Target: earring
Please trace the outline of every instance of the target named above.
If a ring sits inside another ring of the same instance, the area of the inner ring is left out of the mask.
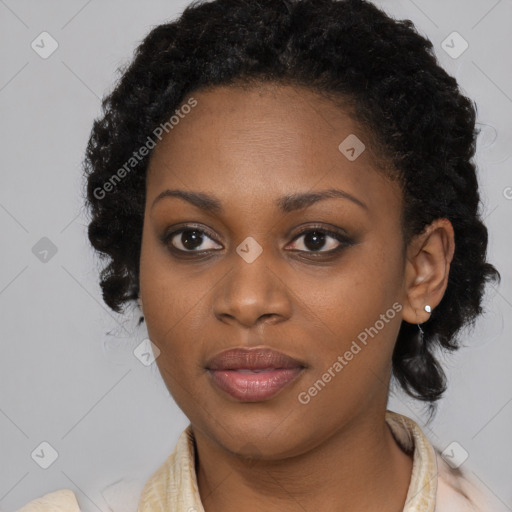
[[[421,338],[421,342],[423,342],[424,332],[421,327],[420,324],[417,324],[419,329]],[[425,304],[424,310],[429,313],[431,312],[431,306],[427,304],[426,306]]]

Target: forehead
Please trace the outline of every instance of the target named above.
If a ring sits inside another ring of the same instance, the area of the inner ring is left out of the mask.
[[[222,201],[232,201],[237,198],[270,199],[286,194],[331,188],[341,188],[378,208],[401,199],[396,186],[375,169],[369,139],[351,116],[328,99],[306,88],[295,86],[266,84],[261,86],[247,88],[223,86],[190,94],[198,102],[163,138],[154,149],[148,170],[147,183],[148,201],[166,188],[177,188],[214,194]]]

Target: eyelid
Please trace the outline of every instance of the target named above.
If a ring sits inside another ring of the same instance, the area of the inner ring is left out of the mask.
[[[317,230],[327,234],[331,236],[337,237],[344,238],[348,240],[350,236],[344,229],[340,228],[334,228],[326,227],[326,225],[318,224],[308,224],[299,230],[299,232],[293,237],[292,241],[301,235],[308,232]]]

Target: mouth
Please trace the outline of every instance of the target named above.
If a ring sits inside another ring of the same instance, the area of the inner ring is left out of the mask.
[[[229,350],[221,353],[209,361],[206,368],[215,387],[238,401],[247,402],[255,402],[269,400],[299,377],[305,368],[303,363],[282,353],[271,349],[261,348],[249,349],[243,348]]]
[[[245,402],[255,402],[267,400],[273,397],[280,391],[293,381],[303,371],[304,367],[288,368],[289,369],[278,368],[262,369],[257,371],[245,369],[229,370],[208,370],[214,383],[218,388],[237,400]]]

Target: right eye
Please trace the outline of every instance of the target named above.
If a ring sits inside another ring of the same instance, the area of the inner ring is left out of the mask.
[[[185,227],[165,235],[163,242],[172,250],[189,253],[202,252],[212,250],[216,250],[215,246],[210,243],[212,242],[216,243],[204,230],[193,227]]]

